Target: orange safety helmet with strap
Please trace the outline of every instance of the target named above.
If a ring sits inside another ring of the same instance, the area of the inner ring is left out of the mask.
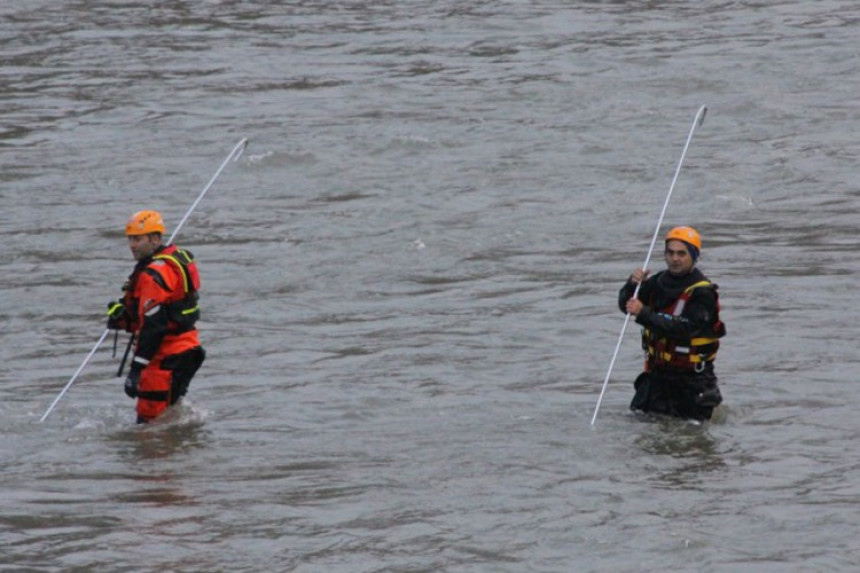
[[[143,235],[153,233],[165,234],[165,228],[162,216],[157,212],[153,210],[143,210],[135,213],[129,218],[126,224],[126,235],[129,236]]]
[[[694,263],[697,261],[702,247],[701,237],[697,231],[691,227],[685,226],[672,228],[667,234],[665,238],[666,243],[671,240],[677,240],[686,244]]]
[[[687,226],[680,226],[672,229],[668,232],[665,238],[665,241],[674,240],[679,240],[692,245],[697,249],[701,251],[702,245],[701,237],[697,231],[691,227]]]

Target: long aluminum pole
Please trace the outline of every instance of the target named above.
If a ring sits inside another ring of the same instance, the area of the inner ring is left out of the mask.
[[[181,227],[190,215],[224,169],[231,160],[235,161],[240,158],[248,142],[248,138],[243,138],[233,149],[228,155],[202,191],[183,217],[166,243],[170,245]],[[110,329],[105,329],[102,335],[68,382],[40,419],[40,423],[45,420],[59,401],[75,381],[110,332]]]
[[[212,185],[231,160],[236,161],[241,157],[248,143],[248,138],[242,138],[234,147],[232,151],[228,155],[205,187],[201,192],[177,225],[166,244],[171,244],[181,228]]]
[[[677,166],[657,224],[642,269],[647,269],[656,242],[660,233],[660,229],[684,160],[696,127],[703,123],[708,108],[702,105],[696,114],[688,135],[679,161]],[[611,373],[618,355],[625,331],[630,319],[631,313],[627,313],[599,396],[590,424],[594,425],[606,390]],[[633,298],[637,297],[641,284],[639,282],[634,291]]]

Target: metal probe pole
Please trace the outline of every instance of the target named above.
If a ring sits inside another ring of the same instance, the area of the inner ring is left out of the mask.
[[[653,250],[657,240],[664,217],[684,160],[696,127],[702,124],[708,108],[703,105],[698,110],[691,127],[666,198],[644,263],[642,269],[647,269]],[[624,334],[631,315],[627,313],[599,396],[590,424],[594,426],[607,387],[611,372],[617,358]],[[637,296],[641,285],[641,281],[634,290],[633,299]]]

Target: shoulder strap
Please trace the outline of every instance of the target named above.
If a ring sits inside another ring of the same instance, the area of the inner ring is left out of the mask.
[[[153,257],[155,259],[167,260],[173,263],[179,270],[182,277],[185,294],[190,291],[188,273],[183,263],[177,257],[172,254],[160,254]],[[176,254],[185,253],[177,250]],[[187,258],[187,254],[186,257],[181,258]]]
[[[684,290],[674,304],[670,306],[670,314],[677,316],[681,314],[685,307],[687,301],[691,298],[693,291],[697,288],[711,288],[713,284],[706,280],[702,280],[691,285]]]
[[[684,290],[684,294],[692,293],[693,289],[704,287],[711,287],[712,283],[708,280],[704,280],[693,284]]]

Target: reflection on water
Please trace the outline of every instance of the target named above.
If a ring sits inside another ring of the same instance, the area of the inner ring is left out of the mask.
[[[652,458],[670,458],[666,464],[659,464],[652,478],[660,487],[677,488],[700,487],[703,477],[710,473],[726,469],[726,464],[718,443],[709,430],[710,423],[698,423],[659,416],[647,416],[646,430],[635,438],[634,443],[644,454]],[[637,419],[644,420],[645,416],[637,414]]]
[[[165,414],[157,420],[112,434],[108,443],[118,447],[118,453],[127,466],[136,470],[130,479],[133,484],[132,489],[111,496],[117,501],[124,503],[141,503],[166,506],[192,505],[197,503],[195,496],[189,493],[183,484],[187,477],[165,468],[172,467],[171,461],[179,462],[184,458],[206,448],[210,438],[204,424],[205,415],[194,410],[187,401],[169,408]]]
[[[157,506],[168,506],[197,505],[198,501],[196,497],[190,494],[179,485],[181,480],[170,473],[157,476],[149,476],[136,479],[136,489],[129,492],[115,495],[111,497],[114,501],[121,503],[134,503],[151,504]]]
[[[197,411],[187,402],[169,408],[162,417],[148,424],[141,424],[114,434],[109,440],[120,447],[120,453],[131,463],[153,461],[179,454],[190,453],[194,450],[206,447],[208,434],[205,429],[205,415]]]

